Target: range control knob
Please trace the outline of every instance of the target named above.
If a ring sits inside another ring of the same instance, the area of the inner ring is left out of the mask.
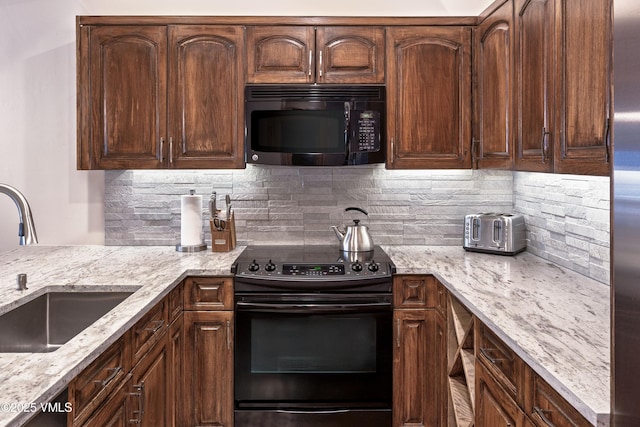
[[[379,266],[376,262],[372,260],[368,265],[368,270],[372,272],[376,272],[379,270]]]
[[[258,271],[260,267],[259,264],[257,264],[255,259],[249,264],[248,269],[249,271],[254,272]]]
[[[357,262],[353,263],[351,267],[353,271],[358,272],[362,271],[363,267],[361,263],[359,261],[355,261]]]
[[[276,269],[276,265],[271,261],[273,260],[269,260],[269,262],[265,265],[265,269],[267,272],[271,272],[275,270]]]

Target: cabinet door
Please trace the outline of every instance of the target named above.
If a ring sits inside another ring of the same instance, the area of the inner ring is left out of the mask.
[[[514,79],[513,46],[513,2],[506,2],[479,25],[476,31],[474,57],[476,74],[474,94],[474,150],[473,154],[474,168],[484,168],[513,169],[513,113],[515,109],[513,105],[513,83]]]
[[[318,27],[316,31],[316,82],[321,83],[384,83],[384,29],[380,27]]]
[[[517,170],[544,172],[553,171],[553,153],[552,146],[554,125],[551,114],[555,107],[553,99],[553,44],[554,0],[515,0],[515,24],[517,35],[516,71],[517,75],[516,93],[517,107],[517,120],[516,153],[515,166]]]
[[[610,166],[609,159],[609,148],[610,128],[609,124],[612,38],[611,33],[611,0],[557,0],[556,9],[557,58],[556,81],[556,126],[559,130],[554,134],[555,162],[555,171],[561,173],[608,175]]]
[[[420,426],[438,426],[442,423],[445,395],[444,382],[444,358],[445,353],[443,329],[443,321],[437,323],[436,318],[439,314],[433,310],[394,310],[394,317],[395,326],[394,330],[393,403],[393,427],[422,425]]]
[[[151,427],[170,426],[172,413],[172,395],[173,385],[170,381],[171,361],[168,344],[168,336],[166,332],[161,339],[150,350],[133,370],[132,385],[132,399],[131,404],[133,408],[136,424]]]
[[[115,26],[89,27],[79,29],[78,90],[79,113],[78,118],[78,167],[84,169],[103,169],[158,168],[163,166],[162,139],[166,134],[167,40],[166,26]]]
[[[475,427],[521,427],[525,425],[525,414],[484,368],[481,363],[476,362],[476,404]]]
[[[314,28],[310,26],[255,26],[247,28],[247,82],[252,83],[312,83],[315,79],[315,60],[314,56],[315,44]]]
[[[122,381],[120,385],[86,422],[79,424],[74,424],[75,426],[90,427],[127,427],[131,426],[135,416],[130,401],[131,380],[130,377],[127,381]]]
[[[219,312],[186,311],[184,315],[185,347],[185,379],[184,402],[186,425],[225,427],[233,427],[233,311]]]
[[[387,131],[389,144],[387,168],[469,168],[471,164],[470,148],[471,138],[471,29],[464,27],[405,27],[387,29]]]
[[[169,28],[170,51],[169,56],[170,101],[169,112],[171,130],[169,141],[169,166],[179,168],[235,168],[244,166],[244,99],[243,90],[244,30],[239,26],[206,26],[176,25]]]

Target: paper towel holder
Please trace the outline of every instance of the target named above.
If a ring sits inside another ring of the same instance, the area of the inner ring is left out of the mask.
[[[199,245],[189,245],[185,246],[181,245],[180,244],[176,245],[176,251],[181,252],[198,252],[203,251],[207,249],[207,247],[206,243],[203,243]]]
[[[176,247],[176,251],[181,252],[191,253],[203,251],[207,249],[207,247],[206,243],[202,242],[202,243],[195,245],[187,245],[177,244]],[[192,196],[196,193],[194,189],[190,190],[190,195]]]

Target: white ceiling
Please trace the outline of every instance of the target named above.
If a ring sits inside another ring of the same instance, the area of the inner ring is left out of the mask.
[[[312,1],[290,0],[247,0],[239,1],[217,0],[183,0],[179,2],[172,0],[81,0],[82,8],[92,14],[113,14],[118,15],[127,14],[138,15],[142,14],[155,15],[161,14],[172,15],[231,15],[340,16],[477,16],[491,4],[494,0],[332,0]]]

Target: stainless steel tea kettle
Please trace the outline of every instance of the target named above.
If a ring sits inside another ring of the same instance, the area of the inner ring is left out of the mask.
[[[340,241],[340,250],[346,252],[366,252],[373,251],[374,249],[373,239],[369,233],[367,226],[359,224],[361,220],[353,219],[354,225],[350,225],[343,231],[336,226],[331,226]],[[353,211],[358,211],[368,216],[368,214],[364,209],[356,207],[347,207],[344,212]]]

